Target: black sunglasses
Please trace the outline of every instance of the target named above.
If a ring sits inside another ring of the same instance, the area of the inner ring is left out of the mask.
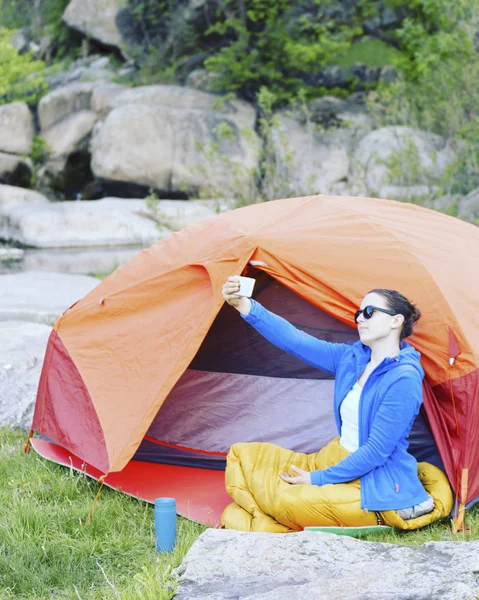
[[[354,317],[354,321],[357,323],[360,315],[362,314],[366,320],[370,319],[375,311],[383,312],[384,313],[395,316],[397,313],[391,310],[390,310],[369,305],[363,309],[356,311]]]

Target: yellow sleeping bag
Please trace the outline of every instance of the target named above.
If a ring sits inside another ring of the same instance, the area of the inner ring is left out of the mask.
[[[280,472],[291,472],[292,465],[308,471],[323,469],[338,463],[350,453],[339,444],[339,438],[335,438],[319,452],[314,454],[297,453],[269,443],[240,443],[232,446],[227,458],[226,479],[226,490],[235,501],[224,509],[221,522],[225,528],[247,531],[276,532],[288,532],[301,530],[308,526],[335,526],[352,527],[377,525],[379,517],[374,511],[365,512],[360,506],[360,479],[342,484],[332,484],[321,486],[288,484],[279,477]],[[393,510],[379,513],[382,523],[402,529],[417,529],[448,515],[452,509],[453,499],[450,487],[445,474],[439,469],[427,463],[418,463],[418,474],[426,490],[434,500],[434,511],[417,518],[405,521]]]

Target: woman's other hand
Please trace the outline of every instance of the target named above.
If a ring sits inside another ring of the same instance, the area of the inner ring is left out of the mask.
[[[311,477],[310,473],[299,468],[293,465],[290,468],[294,471],[294,475],[286,473],[280,473],[279,476],[286,482],[290,484],[297,485],[301,484],[306,485],[311,484]]]
[[[239,311],[242,315],[246,316],[250,312],[252,304],[249,298],[235,294],[240,290],[240,284],[237,276],[230,276],[223,285],[222,290],[222,294],[225,301]]]

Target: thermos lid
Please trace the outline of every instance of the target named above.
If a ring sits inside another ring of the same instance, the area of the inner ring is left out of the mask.
[[[172,507],[176,506],[176,499],[174,498],[156,498],[154,502],[155,506],[168,507]]]

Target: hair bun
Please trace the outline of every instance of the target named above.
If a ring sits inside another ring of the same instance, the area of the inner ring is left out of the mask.
[[[421,311],[414,305],[412,305],[411,313],[411,317],[414,323],[418,321],[421,316]]]

